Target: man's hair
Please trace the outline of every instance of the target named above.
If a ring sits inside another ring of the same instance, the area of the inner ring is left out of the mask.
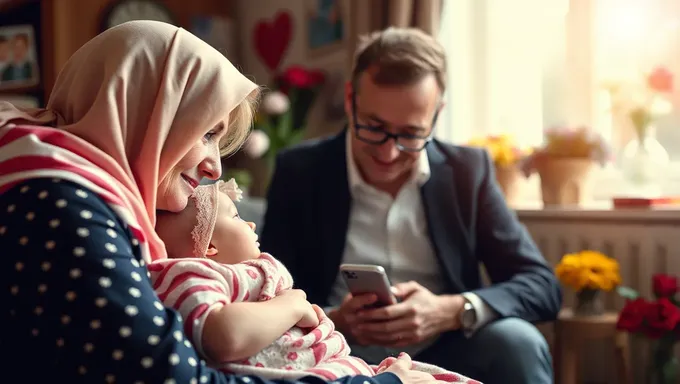
[[[355,55],[352,71],[352,83],[356,90],[361,74],[370,69],[373,82],[378,85],[393,86],[412,85],[430,74],[434,76],[442,92],[446,89],[446,56],[443,46],[432,36],[416,28],[399,28],[391,27],[381,31],[372,33],[361,37]]]

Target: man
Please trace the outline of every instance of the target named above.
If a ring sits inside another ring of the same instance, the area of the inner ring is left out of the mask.
[[[334,138],[304,144],[279,155],[268,195],[268,207],[261,241],[263,249],[281,259],[289,267],[298,287],[306,291],[310,301],[324,306],[340,331],[350,339],[354,353],[372,362],[403,350],[422,360],[490,383],[552,383],[551,359],[546,341],[531,323],[554,320],[561,306],[561,290],[553,274],[524,227],[507,205],[495,180],[494,169],[486,151],[450,145],[432,139],[446,84],[446,60],[444,50],[435,39],[415,29],[389,29],[367,36],[358,49],[351,78],[345,88],[345,108],[350,127]],[[366,309],[375,299],[374,295],[349,296],[338,270],[341,263],[379,264],[386,269],[400,303],[379,309]],[[483,263],[493,284],[482,288],[479,263]]]
[[[32,79],[33,75],[33,68],[28,56],[29,52],[29,36],[24,33],[16,34],[12,39],[12,52],[13,58],[12,63],[3,70],[1,77],[2,81],[28,81]]]

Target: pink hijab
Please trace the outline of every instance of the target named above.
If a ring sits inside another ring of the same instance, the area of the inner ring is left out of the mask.
[[[165,23],[149,21],[134,21],[112,28],[89,41],[72,56],[59,75],[46,109],[20,109],[6,102],[0,103],[0,193],[26,179],[52,177],[74,181],[99,194],[131,228],[147,261],[166,258],[165,247],[154,231],[157,187],[160,181],[207,131],[221,122],[228,126],[229,113],[257,89],[257,85],[246,78],[221,54],[207,44],[185,30]]]

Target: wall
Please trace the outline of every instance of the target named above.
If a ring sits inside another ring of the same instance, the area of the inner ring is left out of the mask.
[[[275,73],[266,66],[258,55],[254,42],[255,38],[254,31],[260,22],[271,23],[278,14],[286,13],[291,16],[293,26],[290,41],[281,61],[279,69],[283,70],[292,65],[300,65],[315,69],[322,69],[330,75],[331,79],[327,82],[327,86],[317,100],[314,107],[310,113],[308,124],[308,136],[312,137],[329,134],[342,128],[343,119],[336,119],[328,121],[325,107],[331,100],[339,84],[335,82],[339,79],[343,79],[347,66],[347,52],[344,43],[339,44],[314,50],[309,48],[307,42],[308,25],[307,18],[309,10],[315,8],[316,0],[288,0],[284,2],[273,0],[236,0],[236,12],[239,24],[239,37],[241,44],[240,56],[244,72],[253,76],[258,83],[266,85]],[[342,9],[345,38],[347,34],[347,9]]]
[[[90,0],[86,1],[78,0],[42,1],[43,11],[43,40],[52,42],[51,63],[47,63],[51,71],[45,71],[45,81],[50,87],[58,73],[70,56],[81,46],[100,32],[101,19],[104,12],[115,0]],[[163,0],[164,4],[168,7],[181,26],[188,26],[192,17],[200,15],[217,15],[225,17],[232,15],[231,8],[231,2],[226,0],[195,0],[191,1],[179,0]]]
[[[342,85],[344,81],[348,63],[347,48],[344,42],[312,50],[308,43],[308,20],[309,10],[315,7],[317,0],[288,0],[284,2],[276,0],[235,0],[235,10],[238,23],[238,37],[241,48],[239,54],[243,72],[253,77],[257,83],[267,87],[277,71],[269,68],[258,53],[255,42],[255,31],[260,23],[267,23],[272,26],[276,18],[284,13],[290,16],[292,23],[292,33],[277,70],[282,71],[293,65],[301,65],[310,69],[321,69],[327,73],[327,81],[323,89],[309,112],[306,130],[306,138],[325,136],[341,131],[344,124],[344,116],[329,115],[329,109],[337,112],[338,106],[342,107]],[[250,159],[242,153],[239,153],[223,162],[226,168],[247,168],[255,178],[253,184],[248,190],[253,195],[260,196],[265,193],[268,171],[261,161]],[[341,13],[344,24],[344,37],[346,42],[348,30],[348,9],[342,9]],[[272,36],[268,49],[276,49],[271,46],[277,44],[272,41],[279,37],[280,33]]]

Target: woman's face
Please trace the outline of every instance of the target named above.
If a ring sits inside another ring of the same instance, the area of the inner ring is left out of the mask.
[[[157,191],[157,209],[172,212],[181,212],[186,206],[189,198],[203,177],[215,180],[219,178],[221,174],[220,149],[219,142],[227,132],[224,122],[212,129],[194,144],[189,151],[166,175],[160,182]]]

